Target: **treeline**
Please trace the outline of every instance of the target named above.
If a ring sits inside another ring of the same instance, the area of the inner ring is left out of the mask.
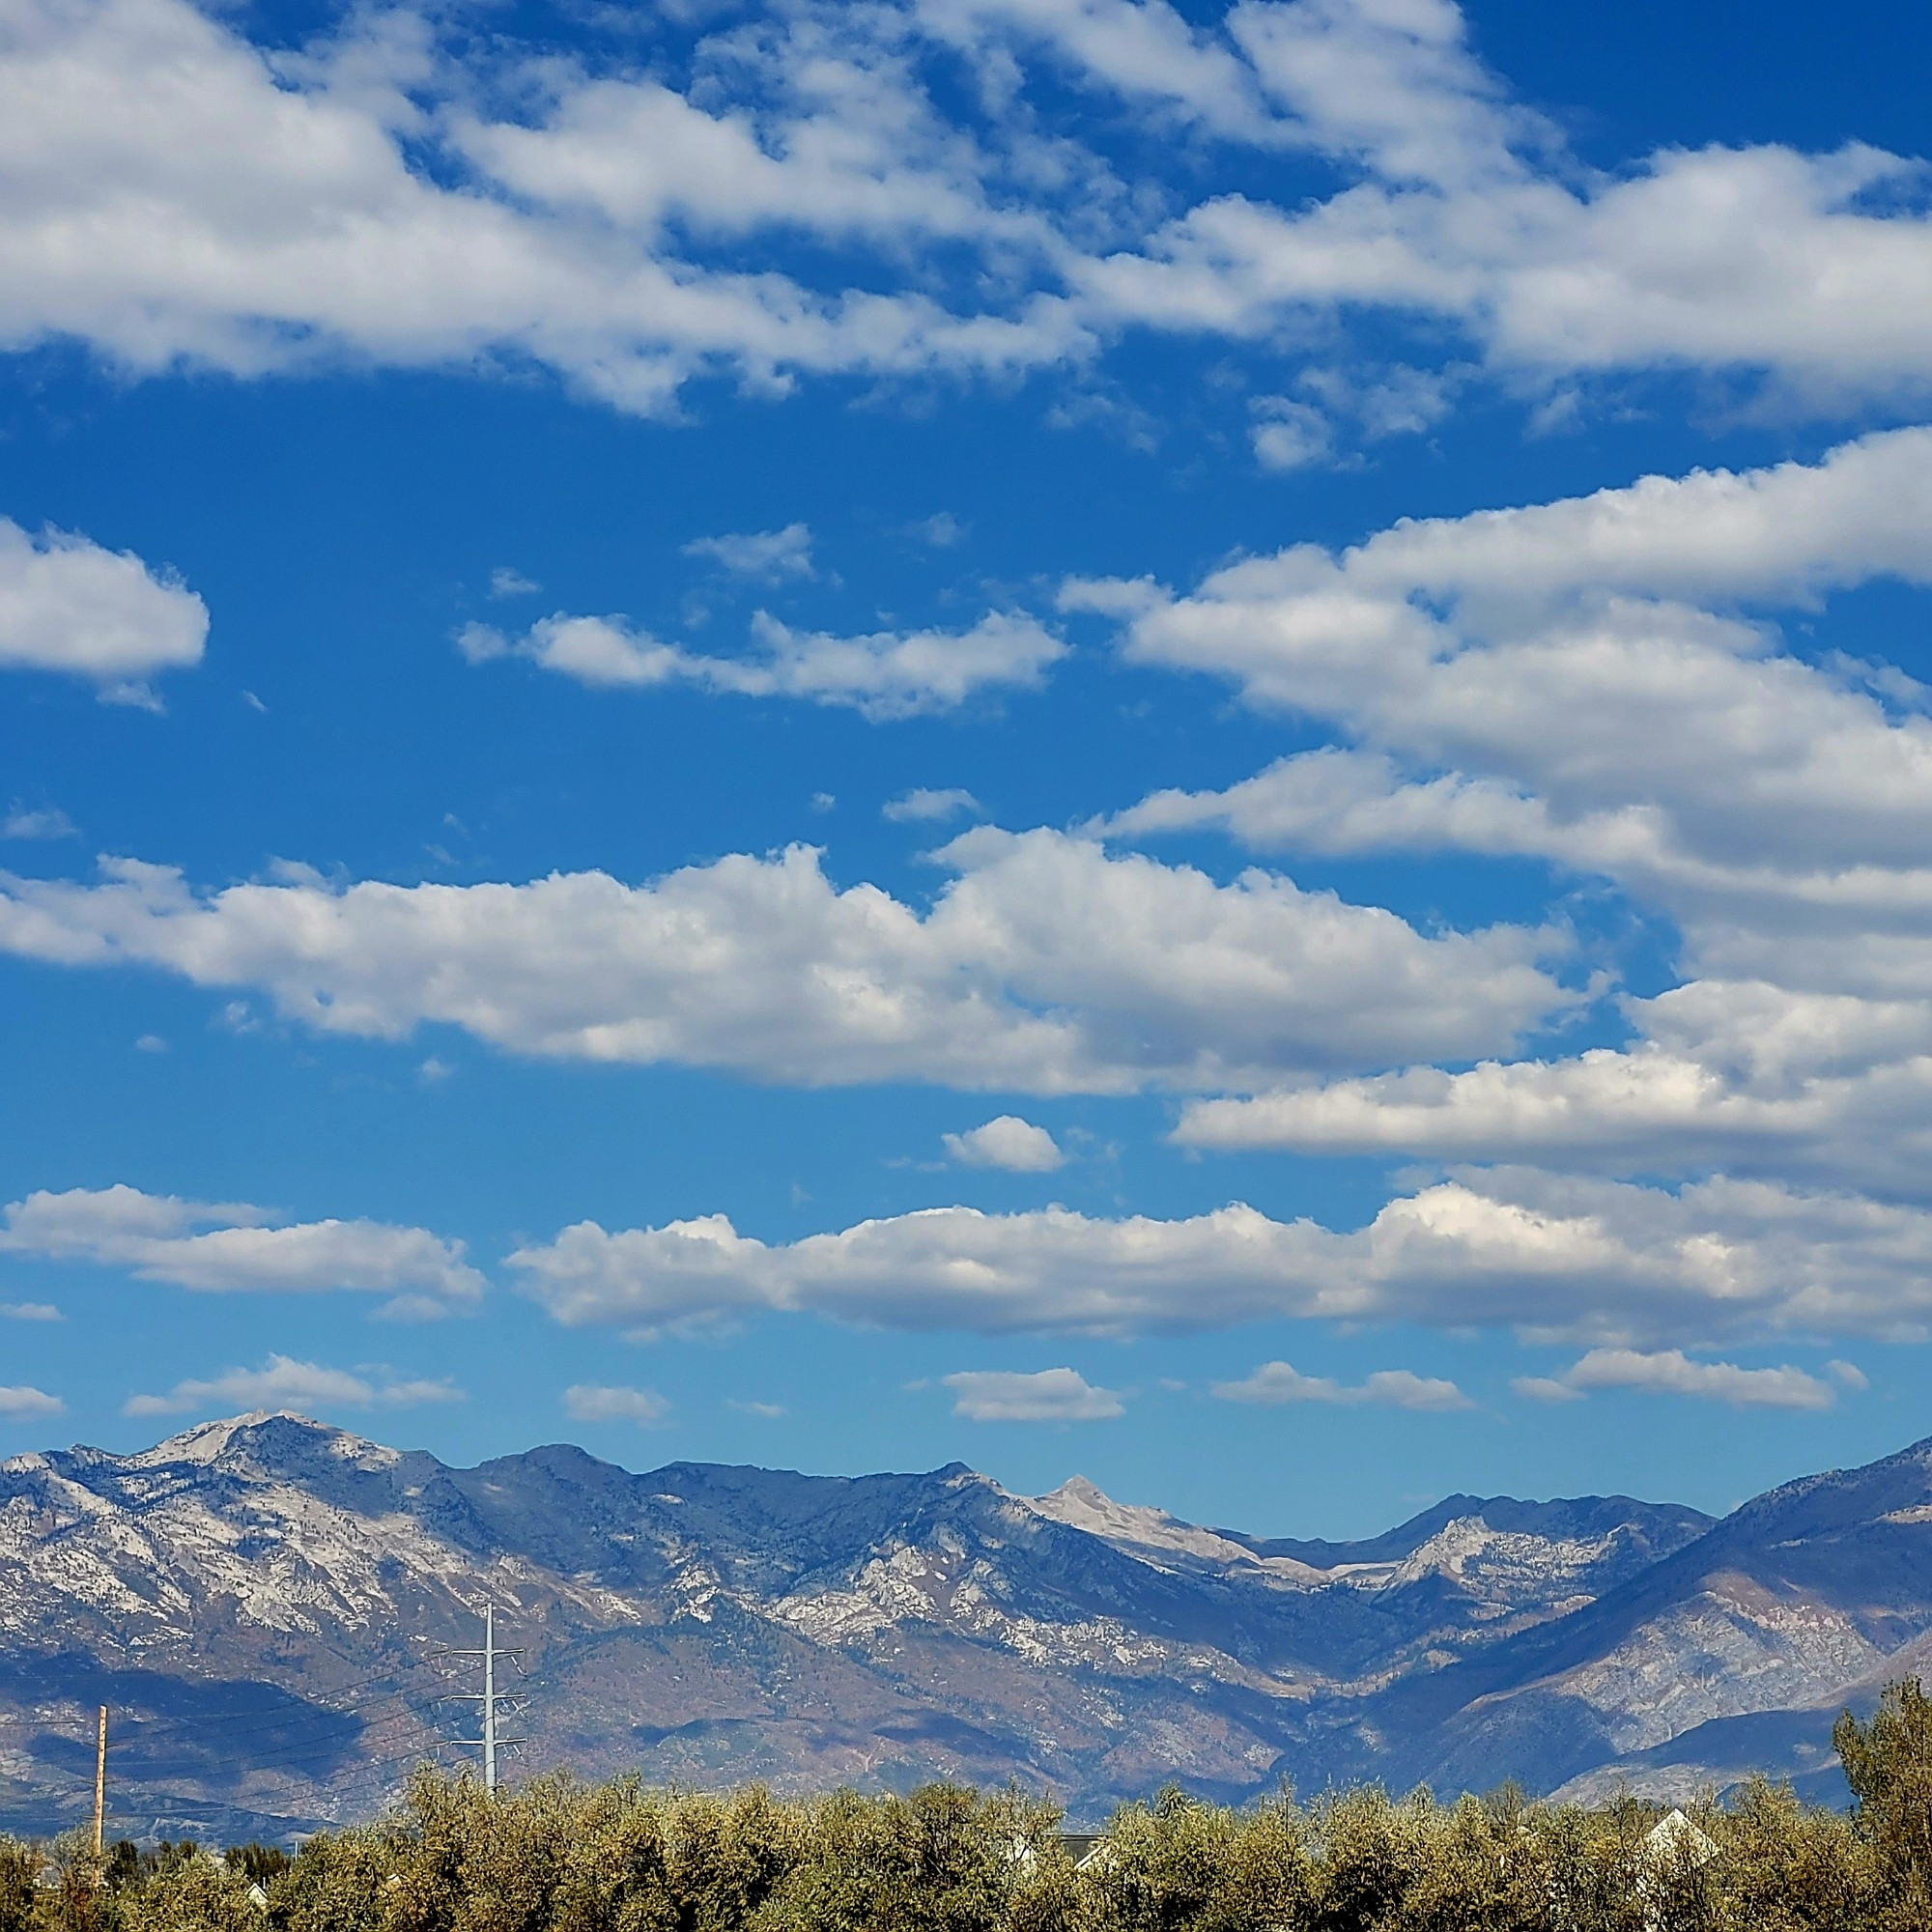
[[[1399,1801],[1368,1786],[1300,1806],[1285,1798],[1237,1811],[1170,1792],[1120,1811],[1092,1844],[1063,1834],[1057,1812],[1025,1797],[930,1785],[905,1796],[845,1792],[787,1803],[756,1787],[723,1796],[651,1790],[634,1778],[590,1787],[554,1772],[491,1800],[469,1779],[420,1770],[388,1818],[310,1837],[294,1859],[255,1846],[217,1859],[182,1844],[99,1861],[71,1834],[45,1848],[0,1840],[0,1932],[1925,1932],[1932,1927],[1932,1707],[1915,1680],[1889,1689],[1869,1724],[1843,1718],[1833,1737],[1857,1804],[1849,1814],[1802,1804],[1788,1789],[1760,1780],[1677,1818],[1629,1797],[1599,1807],[1529,1804],[1511,1791],[1441,1804],[1420,1792]]]

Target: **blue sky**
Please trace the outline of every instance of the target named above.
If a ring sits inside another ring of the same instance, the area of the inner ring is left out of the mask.
[[[139,1445],[200,1415],[284,1405],[463,1461],[564,1436],[638,1467],[682,1456],[848,1471],[965,1460],[1026,1491],[1083,1471],[1123,1497],[1282,1534],[1368,1532],[1450,1490],[1667,1493],[1706,1507],[1919,1436],[1932,1259],[1932,747],[1924,625],[1932,565],[1932,229],[1916,144],[1932,27],[1918,9],[1625,8],[1598,18],[1435,0],[1249,0],[1230,12],[1113,0],[910,0],[900,7],[297,9],[21,0],[0,12],[0,1443]]]

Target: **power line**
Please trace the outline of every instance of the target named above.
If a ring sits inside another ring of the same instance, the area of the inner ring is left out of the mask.
[[[275,1750],[201,1759],[202,1771],[267,1769],[296,1767],[349,1748],[360,1741],[360,1734],[355,1739],[313,1740]],[[398,1712],[369,1727],[379,1729],[412,1719],[422,1725],[436,1743],[446,1743],[434,1731],[431,1714],[412,1709]]]
[[[407,1703],[412,1693],[409,1689],[400,1689],[342,1705],[318,1705],[288,1713],[283,1717],[222,1733],[222,1742],[289,1729],[304,1723],[325,1723],[334,1720],[353,1721],[359,1718],[368,1722],[367,1713],[392,1704]],[[167,1720],[158,1724],[136,1719],[129,1725],[135,1735],[119,1740],[122,1745],[148,1742],[147,1732],[158,1728],[163,1736],[154,1742],[165,1743],[167,1737],[185,1729],[200,1733],[203,1727],[188,1719]]]
[[[161,1716],[132,1719],[139,1727],[188,1727],[201,1730],[213,1725],[229,1725],[252,1719],[245,1729],[271,1729],[320,1713],[349,1712],[406,1692],[380,1692],[370,1697],[337,1705],[310,1705],[272,1717],[256,1709],[206,1715]],[[364,1690],[380,1684],[394,1684],[404,1671],[419,1669],[426,1659],[411,1659],[401,1669],[375,1673],[338,1688],[338,1693]]]
[[[522,1668],[523,1649],[497,1642],[493,1605],[485,1605],[482,1646],[448,1648],[409,1661],[402,1671],[376,1673],[340,1688],[369,1693],[335,1706],[304,1705],[269,1718],[254,1710],[215,1714],[204,1720],[188,1717],[133,1718],[109,1744],[104,1738],[106,1708],[102,1707],[96,1742],[97,1804],[104,1810],[105,1750],[138,1752],[122,1775],[144,1788],[184,1776],[199,1783],[213,1776],[256,1770],[280,1771],[297,1777],[311,1777],[322,1792],[351,1791],[401,1764],[441,1762],[445,1748],[480,1748],[486,1792],[497,1794],[498,1755],[526,1745],[529,1739],[503,1735],[501,1716],[527,1709],[526,1690],[551,1678],[548,1670],[526,1676]],[[424,1664],[450,1661],[460,1668],[481,1663],[483,1688],[480,1691],[448,1690],[424,1699],[415,1686],[397,1686],[398,1677]],[[381,1731],[413,1722],[427,1735],[401,1750],[310,1773],[304,1768],[379,1739]],[[448,1701],[477,1702],[480,1736],[449,1738],[439,1733],[436,1705]],[[516,1690],[498,1689],[500,1666],[515,1665],[522,1683]],[[225,1726],[213,1753],[195,1747],[215,1725]],[[236,1747],[248,1738],[263,1738],[265,1747]],[[48,1766],[82,1778],[80,1767]]]

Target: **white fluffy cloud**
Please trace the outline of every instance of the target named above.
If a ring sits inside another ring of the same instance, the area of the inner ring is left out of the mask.
[[[1356,170],[1354,184],[1291,212],[1236,190],[1209,197],[1134,245],[1072,270],[1092,308],[1172,329],[1262,337],[1293,316],[1360,304],[1460,325],[1492,364],[1543,375],[1673,365],[1770,373],[1818,404],[1875,390],[1923,391],[1932,355],[1906,337],[1932,286],[1932,227],[1915,206],[1880,210],[1872,202],[1911,181],[1915,164],[1861,145],[1815,156],[1776,146],[1662,151],[1611,175],[1579,167],[1547,123],[1516,106],[1469,53],[1460,11],[1437,0],[1396,8],[1352,0],[1241,5],[1226,24],[1273,112],[1268,126]]]
[[[1149,585],[1069,586],[1066,600],[1121,614],[1134,655],[1234,678],[1255,703],[1312,711],[1354,742],[1296,755],[1221,792],[1155,794],[1108,823],[1115,837],[1217,824],[1257,849],[1337,853],[1400,850],[1535,857],[1609,878],[1681,932],[1683,983],[1655,998],[1624,1002],[1631,1040],[1566,1058],[1391,1070],[1187,1107],[1178,1136],[1191,1146],[1419,1153],[1448,1159],[1545,1159],[1632,1175],[1730,1171],[1922,1193],[1923,1155],[1932,1146],[1932,728],[1919,689],[1889,667],[1798,656],[1751,614],[1885,576],[1920,585],[1932,580],[1932,431],[1870,435],[1814,464],[1657,479],[1570,501],[1398,526],[1339,555],[1305,548],[1232,566],[1180,599]]]
[[[1918,1193],[1932,1141],[1932,1007],[1922,1000],[1796,993],[1763,982],[1704,980],[1623,1007],[1639,1037],[1634,1044],[1549,1061],[1486,1062],[1456,1071],[1429,1067],[1284,1090],[1250,1099],[1207,1099],[1184,1105],[1175,1137],[1186,1146],[1226,1151],[1269,1148],[1332,1152],[1420,1152],[1444,1159],[1552,1160],[1575,1168],[1622,1173],[1723,1169]]]
[[[66,1405],[60,1399],[31,1385],[0,1386],[0,1416],[23,1419],[52,1416],[64,1412]]]
[[[682,1062],[806,1085],[917,1078],[976,1090],[1127,1092],[1149,1087],[1253,1091],[1294,1069],[1351,1071],[1413,1059],[1492,1054],[1577,1001],[1537,962],[1563,950],[1562,935],[1509,927],[1426,937],[1385,910],[1356,907],[1257,869],[1230,885],[1058,833],[977,829],[941,854],[956,874],[923,914],[868,885],[837,890],[805,847],[765,859],[737,855],[633,888],[600,873],[554,875],[524,885],[335,885],[298,874],[199,896],[173,870],[116,861],[97,885],[0,880],[0,952],[73,966],[120,963],[165,968],[202,986],[265,992],[284,1014],[324,1032],[398,1038],[426,1022],[452,1024],[515,1052],[612,1062]]]
[[[16,803],[0,822],[0,836],[10,839],[33,840],[65,838],[78,836],[78,829],[63,810],[53,807],[28,808]]]
[[[1444,1327],[1508,1325],[1528,1336],[1567,1336],[1609,1346],[1791,1330],[1920,1335],[1932,1331],[1932,1213],[1839,1194],[1805,1194],[1768,1183],[1714,1179],[1675,1191],[1508,1169],[1440,1182],[1390,1203],[1361,1231],[1338,1234],[1309,1221],[1278,1222],[1241,1204],[1185,1219],[1096,1219],[1061,1207],[1007,1215],[951,1207],[883,1218],[777,1245],[740,1234],[723,1214],[613,1233],[586,1221],[507,1258],[525,1290],[562,1323],[645,1332],[768,1309],[915,1331],[1126,1333],[1215,1329],[1262,1320],[1406,1321]]]
[[[202,600],[170,573],[155,571],[130,553],[112,553],[81,536],[49,529],[36,537],[0,517],[0,667],[56,671],[88,679],[105,701],[154,704],[146,680],[163,671],[190,668],[201,662],[210,617]],[[27,814],[15,810],[8,837],[56,837],[68,830],[58,813]]]
[[[942,788],[916,787],[885,803],[881,809],[882,816],[890,822],[930,823],[943,821],[966,813],[979,814],[983,808],[971,792],[959,787]]]
[[[752,624],[761,654],[738,659],[694,654],[631,629],[622,618],[555,615],[540,620],[521,639],[512,639],[491,627],[471,622],[458,635],[458,647],[472,665],[516,656],[592,688],[651,688],[678,682],[749,697],[781,696],[856,709],[871,719],[895,719],[956,708],[983,691],[1037,688],[1067,646],[1024,613],[992,613],[966,632],[880,633],[849,638],[793,631],[761,611]]]
[[[696,539],[683,545],[683,554],[709,559],[730,575],[771,582],[814,578],[810,528],[804,522],[796,522],[775,530],[732,533]]]
[[[963,1165],[1017,1172],[1050,1172],[1062,1166],[1065,1157],[1048,1130],[1011,1115],[1002,1115],[964,1133],[946,1133],[942,1140],[951,1158]]]
[[[1313,405],[1288,398],[1271,396],[1254,399],[1255,422],[1251,432],[1251,443],[1258,463],[1264,469],[1281,473],[1321,464],[1329,454],[1334,432],[1327,416]]]
[[[1799,603],[1882,576],[1932,582],[1932,430],[1870,436],[1813,465],[1662,478],[1548,505],[1400,525],[1337,556],[1308,546],[1226,567],[1179,599],[1151,587],[1068,585],[1063,601],[1124,611],[1131,658],[1232,678],[1254,703],[1310,713],[1345,730],[1360,748],[1302,754],[1225,793],[1159,793],[1112,822],[1122,835],[1220,822],[1256,844],[1341,851],[1408,847],[1538,855],[1615,877],[1690,918],[1869,916],[1889,895],[1932,905],[1921,856],[1932,825],[1932,731],[1909,682],[1877,667],[1808,664],[1738,617],[1739,606]]]
[[[1601,1348],[1591,1350],[1557,1378],[1520,1378],[1515,1384],[1518,1393],[1533,1400],[1565,1401],[1598,1390],[1632,1390],[1686,1396],[1744,1407],[1817,1409],[1831,1406],[1835,1397],[1829,1383],[1792,1365],[1749,1370],[1729,1362],[1693,1360],[1676,1349],[1645,1352],[1625,1349]]]
[[[1196,28],[1161,0],[922,0],[866,9],[801,4],[745,28],[734,18],[645,75],[542,58],[493,36],[483,50],[409,14],[361,14],[304,48],[266,50],[182,0],[19,0],[0,60],[0,343],[77,339],[136,371],[197,362],[245,374],[348,358],[394,365],[535,363],[625,409],[665,409],[691,376],[720,368],[775,391],[805,375],[998,373],[1078,360],[1131,327],[1264,339],[1300,315],[1375,310],[1458,330],[1492,367],[1543,377],[1679,364],[1770,374],[1817,399],[1924,388],[1932,369],[1921,315],[1932,284],[1932,232],[1910,194],[1912,164],[1862,146],[1816,156],[1775,146],[1662,152],[1604,173],[1585,167],[1471,55],[1459,11],[1440,0],[1251,0]],[[1283,208],[1257,197],[1251,160],[1229,146],[1299,151],[1333,166],[1334,191]],[[1191,125],[1208,130],[1203,199],[1171,214],[1172,142]],[[1068,81],[1114,110],[1106,154],[1087,142],[1092,118],[1064,107]]]
[[[464,1400],[463,1392],[446,1381],[398,1378],[386,1371],[351,1373],[272,1353],[259,1369],[234,1369],[210,1379],[184,1379],[165,1394],[135,1394],[125,1403],[123,1413],[134,1418],[221,1410],[252,1410],[289,1407],[333,1409],[391,1408]]]
[[[1269,1361],[1239,1381],[1213,1383],[1210,1393],[1217,1400],[1254,1406],[1282,1406],[1303,1404],[1388,1406],[1419,1411],[1447,1412],[1475,1406],[1452,1379],[1420,1377],[1407,1370],[1375,1371],[1360,1385],[1345,1385],[1331,1378],[1306,1376],[1285,1361]]]
[[[565,1389],[563,1399],[566,1411],[573,1420],[595,1423],[625,1422],[641,1427],[655,1426],[668,1418],[672,1405],[656,1391],[622,1386],[575,1384]]]
[[[51,1260],[76,1260],[128,1268],[139,1277],[210,1293],[307,1293],[345,1291],[390,1295],[385,1312],[415,1319],[475,1304],[484,1287],[483,1277],[463,1260],[463,1244],[439,1238],[425,1230],[365,1221],[291,1222],[272,1211],[239,1204],[205,1204],[148,1194],[121,1183],[107,1188],[36,1192],[5,1208],[0,1252]]]
[[[1057,358],[1076,349],[1080,328],[1062,301],[1019,290],[996,312],[956,317],[922,290],[876,291],[834,279],[820,290],[757,267],[700,269],[669,230],[696,245],[785,230],[903,246],[940,235],[1027,247],[1039,223],[1000,213],[970,162],[883,49],[799,24],[738,71],[761,96],[753,112],[707,112],[656,82],[574,80],[537,64],[530,84],[562,83],[533,125],[485,119],[469,107],[490,86],[409,15],[367,16],[301,53],[270,55],[180,0],[22,0],[0,63],[0,342],[76,336],[135,370],[195,361],[243,373],[346,355],[392,364],[467,364],[494,356],[536,361],[626,409],[660,409],[686,376],[721,364],[772,386],[798,372],[995,369]]]
[[[1074,1369],[1063,1367],[1035,1372],[960,1372],[943,1378],[943,1385],[955,1392],[954,1413],[975,1422],[1071,1422],[1115,1419],[1124,1412],[1123,1399],[1115,1391],[1091,1385]]]

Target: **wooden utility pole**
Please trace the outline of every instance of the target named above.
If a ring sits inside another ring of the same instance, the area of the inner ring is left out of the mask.
[[[99,1709],[93,1832],[94,1856],[98,1866],[101,1859],[103,1849],[104,1798],[108,1710],[104,1705]]]

